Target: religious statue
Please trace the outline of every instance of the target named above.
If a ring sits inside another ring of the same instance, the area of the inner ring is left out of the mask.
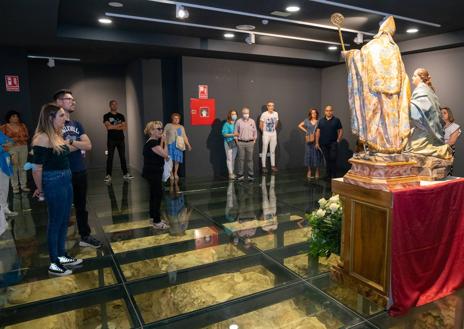
[[[412,129],[405,152],[426,156],[430,156],[442,159],[452,159],[452,152],[450,146],[444,142],[444,129],[441,120],[440,104],[431,81],[431,78],[427,70],[423,68],[415,69],[412,79],[413,84],[415,87],[410,104],[410,113]]]
[[[392,38],[396,29],[394,19],[390,15],[381,25],[378,32],[371,41],[370,41],[359,50],[351,50],[343,52],[348,70],[348,89],[350,109],[352,113],[351,124],[353,134],[357,135],[360,141],[372,151],[389,154],[396,153],[401,153],[405,146],[410,132],[409,109],[409,101],[411,96],[410,85],[398,47]]]

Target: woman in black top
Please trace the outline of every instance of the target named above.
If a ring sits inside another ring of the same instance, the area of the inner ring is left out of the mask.
[[[65,122],[65,111],[54,104],[46,104],[42,108],[34,137],[32,142],[34,158],[33,178],[37,188],[33,195],[37,197],[44,197],[48,207],[47,240],[51,263],[48,270],[49,274],[60,276],[72,274],[70,267],[81,264],[83,259],[76,259],[67,255],[65,248],[66,239],[73,194],[68,156],[70,152],[76,150],[71,141],[66,142],[62,137],[61,132]]]
[[[163,133],[163,124],[159,121],[149,121],[143,132],[150,137],[145,144],[143,150],[144,161],[143,176],[148,182],[150,186],[150,217],[153,218],[153,224],[155,229],[168,229],[169,225],[164,221],[161,220],[160,209],[162,194],[162,177],[164,165],[164,160],[168,158],[167,144],[165,141],[165,136]]]

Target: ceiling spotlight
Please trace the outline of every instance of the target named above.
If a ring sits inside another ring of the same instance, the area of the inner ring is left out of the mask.
[[[269,22],[269,20],[265,19],[264,19],[261,21],[263,25],[267,25]]]
[[[255,42],[255,35],[254,33],[250,33],[248,37],[245,40],[246,43],[250,45],[255,44],[256,40]]]
[[[224,37],[228,39],[234,38],[235,37],[234,33],[226,32],[225,34],[224,32]]]
[[[123,7],[123,4],[121,2],[117,2],[113,1],[111,2],[109,2],[108,5],[112,7],[119,8]]]
[[[291,12],[292,13],[300,11],[300,7],[295,5],[289,5],[291,6],[287,6],[286,9],[287,12]]]
[[[407,33],[412,34],[419,32],[419,29],[417,28],[410,28],[406,30]]]
[[[99,23],[104,24],[111,24],[112,22],[112,20],[108,18],[99,18],[98,21]]]
[[[184,8],[184,6],[177,4],[176,7],[176,18],[181,19],[185,19],[189,17],[189,13],[187,9]]]
[[[51,68],[55,67],[55,60],[53,58],[49,58],[47,64],[48,67]]]
[[[239,326],[236,324],[231,324],[229,327],[229,329],[239,329]]]
[[[335,51],[339,48],[336,46],[330,46],[329,45],[328,50],[333,51]]]
[[[354,39],[354,41],[353,39],[354,43],[358,44],[358,45],[363,43],[364,39],[363,38],[363,34],[361,33],[357,33],[357,35]]]

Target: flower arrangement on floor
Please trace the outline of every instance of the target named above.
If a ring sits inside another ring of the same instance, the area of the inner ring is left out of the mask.
[[[341,237],[342,208],[338,194],[333,196],[327,200],[323,198],[318,201],[319,205],[319,209],[315,210],[312,213],[305,215],[311,227],[311,235],[309,239],[309,249],[308,254],[313,257],[328,257],[333,253],[339,255],[340,253]]]

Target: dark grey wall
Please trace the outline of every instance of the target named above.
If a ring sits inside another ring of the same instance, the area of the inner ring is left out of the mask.
[[[10,110],[15,110],[19,112],[23,121],[28,125],[29,129],[31,129],[33,125],[30,111],[31,105],[30,106],[29,79],[26,52],[20,49],[4,48],[0,48],[0,122],[2,122],[6,113]],[[7,92],[5,84],[5,75],[15,75],[19,76],[20,86],[20,92]]]
[[[320,105],[321,85],[320,69],[304,67],[218,59],[184,57],[182,65],[183,74],[184,122],[187,134],[194,150],[186,154],[186,169],[187,176],[203,176],[224,175],[226,170],[223,142],[220,132],[228,111],[233,108],[240,111],[243,106],[251,108],[251,116],[256,120],[265,104],[269,100],[275,101],[281,124],[278,139],[277,164],[280,168],[295,168],[303,166],[304,144],[304,139],[295,126],[305,118],[308,107]],[[191,126],[190,121],[189,108],[190,98],[198,98],[198,84],[207,84],[209,88],[209,98],[216,98],[216,115],[218,119],[212,126]],[[255,165],[258,166],[258,147],[255,147]]]
[[[163,121],[162,95],[161,76],[161,61],[156,59],[149,60],[138,60],[129,64],[126,71],[126,92],[128,131],[128,141],[129,165],[140,172],[142,171],[143,163],[142,149],[146,138],[143,133],[144,127],[148,121],[157,120]]]
[[[106,147],[106,130],[102,122],[103,114],[109,111],[108,102],[112,98],[118,101],[120,113],[126,114],[125,79],[124,81],[125,70],[122,66],[108,65],[92,65],[88,64],[56,62],[56,67],[50,68],[45,65],[46,61],[31,60],[28,65],[30,82],[31,98],[31,112],[33,124],[35,126],[41,106],[45,103],[51,101],[52,94],[57,90],[63,88],[70,88],[77,101],[77,109],[72,116],[82,123],[93,144],[93,151],[87,152],[86,159],[89,168],[100,168],[105,166],[106,158],[104,154]],[[120,167],[117,155],[113,166]]]
[[[432,81],[439,97],[442,105],[447,105],[452,109],[455,116],[456,122],[462,126],[464,125],[464,109],[462,105],[462,86],[461,79],[464,75],[464,67],[463,63],[464,53],[464,47],[455,48],[424,53],[412,54],[403,56],[403,60],[405,64],[406,70],[410,77],[416,68],[423,67],[427,69],[432,77]],[[345,128],[345,136],[350,142],[352,148],[356,139],[351,133],[349,128],[350,116],[348,105],[347,86],[347,75],[345,65],[338,65],[336,66],[322,69],[322,85],[321,96],[322,104],[334,104],[335,108],[336,114],[341,120]],[[464,176],[464,136],[461,136],[457,144],[457,149],[455,161],[455,175]]]

